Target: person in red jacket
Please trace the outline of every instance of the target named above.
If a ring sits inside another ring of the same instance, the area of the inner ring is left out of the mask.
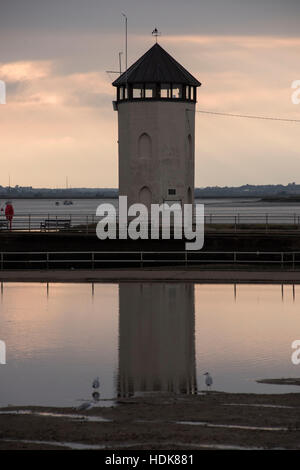
[[[14,214],[14,210],[11,202],[9,201],[6,202],[5,214],[6,218],[9,222],[9,228],[11,231],[12,227],[12,221]]]

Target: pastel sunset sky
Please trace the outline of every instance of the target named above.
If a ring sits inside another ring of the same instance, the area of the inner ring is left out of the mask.
[[[203,85],[198,91],[198,110],[271,116],[300,120],[300,106],[292,103],[292,82],[300,79],[300,0],[188,0],[184,1],[174,0],[50,0],[0,0],[0,79],[7,83],[7,105],[0,105],[0,153],[1,161],[0,184],[7,186],[9,174],[13,185],[28,185],[38,187],[63,187],[67,174],[72,187],[118,187],[117,160],[117,114],[111,106],[116,91],[110,84],[116,76],[105,72],[118,69],[118,52],[124,50],[124,11],[128,17],[129,38],[128,65],[132,63],[154,44],[151,31],[156,27],[162,32],[159,42],[169,53],[192,73]],[[196,186],[258,184],[300,182],[300,123],[291,123],[222,117],[196,113]]]

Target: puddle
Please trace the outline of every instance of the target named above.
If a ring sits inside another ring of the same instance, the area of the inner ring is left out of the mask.
[[[73,450],[93,450],[116,449],[129,448],[131,447],[148,446],[152,448],[156,446],[160,448],[163,442],[155,443],[157,442],[141,442],[139,443],[135,441],[127,443],[114,443],[109,445],[91,444],[87,444],[72,442],[47,441],[33,440],[26,440],[4,439],[1,442],[11,442],[43,445],[56,446]],[[182,442],[165,442],[163,445],[168,449],[171,447],[183,447],[189,449],[201,448],[202,449],[229,450],[266,450],[262,447],[255,447],[220,444],[197,444]],[[284,450],[284,448],[273,448],[270,450]]]
[[[49,412],[37,412],[29,410],[17,410],[15,411],[0,411],[0,414],[21,415],[30,415],[48,417],[60,418],[64,418],[74,420],[78,420],[90,422],[112,422],[112,420],[108,419],[98,416],[93,416],[74,414],[68,414]]]
[[[281,405],[263,404],[256,404],[238,403],[223,403],[224,406],[243,406],[256,407],[273,408],[292,409],[296,407]]]
[[[5,439],[1,441],[4,442],[14,442],[30,444],[48,445],[53,446],[59,446],[64,448],[68,448],[74,450],[101,450],[106,448],[106,446],[104,445],[84,444],[80,443],[68,442],[48,441],[30,440],[18,440],[10,439],[12,440]]]
[[[176,421],[176,424],[191,425],[203,426],[207,427],[224,428],[233,429],[263,431],[287,431],[290,429],[283,427],[259,427],[253,426],[233,425],[217,424],[205,422],[189,421]]]

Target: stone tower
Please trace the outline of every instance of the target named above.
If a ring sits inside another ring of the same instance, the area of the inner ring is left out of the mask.
[[[128,196],[128,204],[143,203],[148,207],[152,203],[159,203],[174,201],[182,203],[193,203],[194,195],[194,159],[195,137],[195,109],[197,94],[197,87],[201,85],[190,73],[166,52],[157,42],[138,60],[114,81],[113,86],[117,87],[117,96],[114,105],[118,112],[119,174],[119,194]]]

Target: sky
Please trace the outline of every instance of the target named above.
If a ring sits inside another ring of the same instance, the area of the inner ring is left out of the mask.
[[[292,103],[292,82],[300,79],[300,0],[188,0],[184,2],[177,0],[50,0],[0,0],[0,80],[6,81],[7,91],[6,105],[0,105],[0,184],[6,186],[10,177],[11,185],[43,187],[64,187],[67,175],[70,186],[77,187],[118,187],[117,116],[112,107],[115,91],[111,83],[116,76],[105,71],[118,69],[118,53],[124,50],[124,11],[128,17],[128,65],[134,62],[153,45],[152,30],[156,27],[161,31],[160,44],[202,83],[198,93],[198,110],[280,117],[290,119],[300,119],[300,106]],[[291,123],[222,117],[196,113],[195,186],[237,186],[243,184],[286,184],[294,181],[300,184],[300,158],[299,123]]]

